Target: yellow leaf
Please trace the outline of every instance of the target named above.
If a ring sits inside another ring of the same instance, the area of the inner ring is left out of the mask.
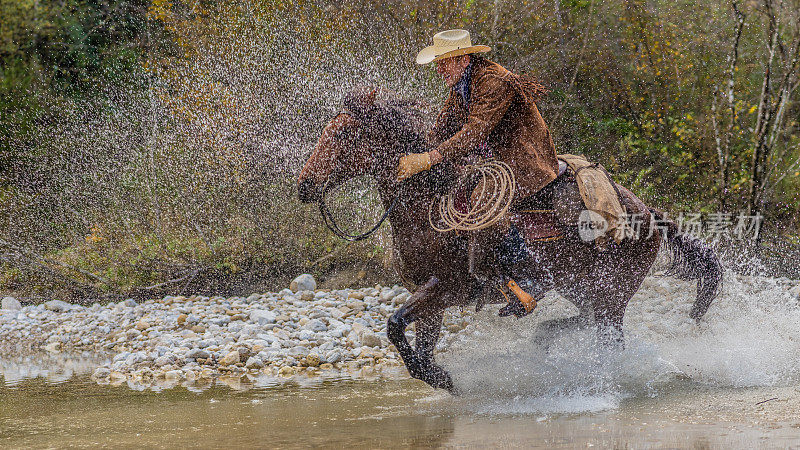
[[[757,106],[755,105],[754,105],[749,109],[748,114],[751,114],[756,110]]]

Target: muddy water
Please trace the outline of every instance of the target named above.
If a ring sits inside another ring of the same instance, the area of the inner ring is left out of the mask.
[[[202,447],[302,447],[314,446],[357,447],[458,447],[489,446],[557,448],[593,447],[646,448],[800,448],[800,306],[794,279],[742,278],[727,274],[724,291],[700,325],[686,319],[694,294],[694,285],[656,277],[631,301],[625,324],[627,346],[617,351],[598,347],[593,330],[573,330],[543,335],[536,324],[575,313],[563,299],[547,298],[533,316],[520,321],[496,318],[496,310],[483,310],[466,329],[441,341],[437,359],[450,371],[463,395],[455,398],[409,379],[402,370],[377,377],[288,378],[221,379],[211,384],[147,387],[132,385],[98,385],[87,376],[98,363],[96,355],[32,355],[19,358],[0,357],[0,448],[77,446]]]
[[[290,383],[282,386],[238,391],[221,384],[196,393],[180,387],[160,392],[135,391],[125,386],[100,386],[85,378],[54,384],[39,378],[0,388],[0,447],[129,446],[159,448],[180,447],[304,447],[313,446],[392,447],[396,446],[445,447],[501,445],[550,448],[597,447],[661,447],[742,448],[799,446],[800,438],[799,396],[796,388],[707,389],[688,385],[678,386],[670,393],[654,398],[627,399],[613,409],[576,413],[536,412],[533,402],[525,413],[510,409],[506,412],[477,398],[454,398],[433,391],[415,381],[403,379],[327,382],[312,388]],[[778,398],[756,406],[759,400]]]

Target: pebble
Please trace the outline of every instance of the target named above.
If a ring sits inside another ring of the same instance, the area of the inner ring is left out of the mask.
[[[291,289],[233,297],[171,296],[138,302],[132,299],[84,307],[53,299],[40,305],[27,305],[15,311],[16,304],[8,296],[3,301],[0,316],[0,352],[14,352],[16,348],[46,349],[49,355],[89,352],[108,362],[90,372],[98,382],[117,384],[126,382],[144,385],[168,382],[167,387],[182,383],[197,383],[231,373],[263,374],[291,377],[301,373],[314,377],[318,368],[356,374],[362,366],[376,366],[379,355],[384,355],[385,367],[395,369],[402,363],[385,336],[386,322],[395,309],[394,298],[408,293],[404,288],[375,286],[358,289],[316,290],[316,283],[309,274],[297,278]],[[455,317],[445,322],[466,323],[460,310]]]
[[[103,367],[98,367],[93,373],[92,377],[96,379],[101,379],[108,378],[111,372],[109,368]]]
[[[245,367],[248,369],[260,369],[264,367],[264,363],[258,358],[252,356],[248,358],[246,364],[245,362]]]
[[[234,350],[225,355],[219,362],[220,366],[227,366],[234,365],[240,362],[240,355],[238,351]]]
[[[379,337],[372,332],[367,330],[365,330],[360,336],[361,343],[365,346],[370,347],[376,347],[381,345],[381,341]]]

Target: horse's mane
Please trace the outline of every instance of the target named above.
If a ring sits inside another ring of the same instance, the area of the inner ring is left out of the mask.
[[[376,90],[357,89],[344,96],[343,107],[365,125],[365,130],[374,141],[383,143],[401,153],[419,152],[425,150],[425,117],[422,102],[402,98],[392,93],[381,93],[381,98],[376,98]]]

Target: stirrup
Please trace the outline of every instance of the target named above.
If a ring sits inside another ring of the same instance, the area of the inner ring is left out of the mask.
[[[515,294],[517,298],[522,304],[525,308],[526,313],[529,313],[535,309],[537,305],[537,301],[535,300],[533,296],[526,292],[512,279],[510,279],[507,284],[508,288]]]
[[[511,315],[513,315],[518,318],[524,317],[532,312],[537,305],[537,302],[533,296],[526,292],[512,279],[507,282],[507,287],[515,294],[516,298],[512,300],[501,290],[501,291],[506,298],[508,303],[503,307],[502,307],[498,313],[500,317],[505,317]]]

